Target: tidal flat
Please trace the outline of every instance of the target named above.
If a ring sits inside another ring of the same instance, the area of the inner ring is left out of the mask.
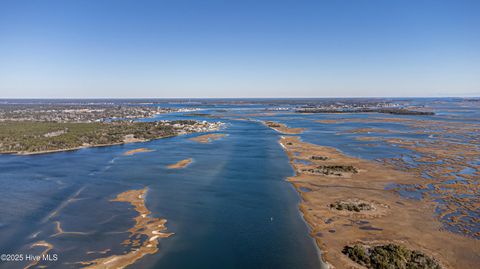
[[[7,253],[58,254],[59,261],[0,263],[0,268],[81,268],[91,266],[100,269],[105,262],[129,268],[326,268],[330,265],[336,268],[370,268],[378,263],[369,256],[374,253],[389,253],[389,257],[415,264],[419,261],[428,268],[475,268],[480,262],[478,195],[479,156],[478,149],[480,108],[477,103],[461,99],[412,99],[399,101],[417,109],[427,109],[435,114],[399,115],[375,113],[295,113],[302,102],[315,103],[323,100],[247,100],[237,104],[227,100],[207,100],[192,104],[177,103],[171,110],[176,111],[135,120],[140,122],[173,121],[224,122],[221,132],[182,135],[155,140],[41,155],[0,155],[0,202],[3,206],[0,216],[0,248]],[[157,102],[158,109],[170,111],[171,103]],[[159,227],[139,228],[143,224],[153,223]],[[63,135],[52,131],[47,136]],[[203,111],[192,115],[191,110]]]
[[[334,149],[303,142],[297,137],[282,137],[280,142],[285,149],[297,175],[288,179],[298,189],[302,197],[300,209],[311,228],[311,233],[323,251],[324,258],[335,268],[345,268],[357,266],[342,251],[351,245],[360,244],[369,246],[394,243],[412,250],[426,253],[445,268],[475,268],[479,257],[476,251],[478,243],[475,239],[453,234],[441,229],[441,223],[435,220],[434,208],[431,203],[423,201],[404,201],[394,192],[384,188],[393,181],[399,184],[413,184],[419,180],[408,174],[385,167],[379,164],[347,156]],[[321,173],[315,174],[304,172],[315,167],[336,167],[335,173]],[[311,156],[326,156],[327,160],[314,160]],[[309,160],[311,164],[294,163],[294,160]],[[367,230],[359,221],[368,221],[370,226]],[[354,172],[348,167],[355,167],[358,172]],[[301,188],[309,188],[308,192],[303,192]],[[464,255],[470,256],[474,259],[465,259]],[[323,233],[328,230],[333,232]]]

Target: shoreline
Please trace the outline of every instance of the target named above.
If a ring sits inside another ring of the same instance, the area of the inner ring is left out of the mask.
[[[313,243],[317,253],[320,264],[320,269],[333,269],[332,265],[324,258],[323,252],[324,252],[320,247],[316,239],[310,234],[313,232],[313,228],[307,220],[303,211],[301,210],[297,210],[299,216],[302,220],[306,227],[309,233],[309,236]],[[298,201],[297,205],[299,208],[301,204],[303,199],[300,192],[294,184],[292,184],[287,178],[287,182],[297,194],[298,196]]]
[[[311,236],[313,229],[311,225],[307,220],[303,211],[301,210],[297,210],[298,215],[306,227],[309,234],[308,234],[314,246],[317,253],[318,259],[320,263],[320,269],[333,269],[332,265],[324,259],[323,251],[315,238],[316,237]],[[303,199],[303,198],[299,189],[297,189],[297,186],[290,181],[289,178],[296,176],[296,170],[290,162],[290,158],[287,156],[292,172],[291,176],[285,178],[285,181],[296,194],[298,199],[296,204],[299,209]],[[279,144],[284,152],[288,154],[286,148],[283,144],[279,142]]]
[[[369,245],[375,245],[392,243],[425,253],[436,260],[444,268],[474,268],[480,258],[476,251],[478,247],[475,240],[441,230],[441,225],[434,217],[433,207],[429,201],[412,201],[404,199],[392,191],[388,191],[383,188],[387,182],[405,183],[414,182],[415,178],[408,174],[386,168],[369,161],[348,156],[333,148],[321,146],[304,142],[297,137],[281,137],[279,143],[287,154],[295,175],[287,179],[293,186],[300,196],[299,211],[309,227],[310,235],[320,250],[320,259],[326,263],[330,268],[364,268],[347,257],[341,250],[346,246],[359,243]],[[355,200],[365,201],[371,205],[372,211],[351,212],[332,209],[332,205],[336,200],[351,202]],[[314,170],[315,174],[310,173],[311,167],[320,164],[332,164],[331,167],[346,166],[346,162],[353,165],[357,170],[345,170],[338,175],[321,169]],[[308,164],[295,162],[295,160],[309,161]]]
[[[119,145],[140,142],[145,142],[187,134],[204,133],[219,131],[225,123],[219,122],[213,122],[186,120],[174,120],[172,121],[142,122],[127,122],[107,124],[105,123],[61,123],[39,122],[24,122],[1,125],[6,128],[0,134],[0,154],[31,155],[44,154],[60,152],[73,151],[85,148],[101,147]]]
[[[14,152],[0,152],[0,155],[6,155],[27,156],[36,155],[49,154],[63,152],[77,151],[78,150],[91,148],[104,147],[116,146],[120,145],[124,145],[136,143],[143,143],[157,140],[167,138],[179,136],[185,134],[179,134],[177,135],[165,136],[153,139],[149,139],[136,141],[132,141],[113,143],[105,144],[89,145],[76,147],[72,148],[60,149],[49,150],[33,152],[20,151]]]

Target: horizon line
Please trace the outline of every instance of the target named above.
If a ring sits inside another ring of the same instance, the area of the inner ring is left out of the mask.
[[[480,93],[479,95],[465,96],[356,96],[348,97],[340,96],[318,97],[0,97],[0,100],[11,99],[9,100],[18,99],[36,99],[55,100],[68,99],[72,100],[79,99],[143,99],[352,99],[356,98],[363,99],[372,98],[370,99],[390,98],[394,99],[407,98],[480,98]]]

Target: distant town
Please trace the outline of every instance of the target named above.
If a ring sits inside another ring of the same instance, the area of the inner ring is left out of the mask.
[[[156,106],[148,106],[119,104],[78,104],[74,105],[62,104],[5,104],[0,106],[0,121],[39,121],[62,122],[99,122],[121,120],[131,120],[141,118],[149,118],[159,114],[175,112],[182,112],[195,111],[196,109],[161,108]]]
[[[401,104],[388,102],[362,101],[353,101],[348,102],[336,102],[310,106],[306,106],[296,109],[296,113],[383,113],[387,114],[408,115],[434,115],[434,112],[426,110],[422,107],[403,107]]]

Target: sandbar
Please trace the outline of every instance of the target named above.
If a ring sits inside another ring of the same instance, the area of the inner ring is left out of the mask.
[[[171,236],[174,233],[166,233],[166,219],[152,217],[150,211],[145,204],[145,199],[147,191],[147,187],[143,189],[127,191],[119,194],[116,198],[110,201],[119,202],[125,202],[130,204],[138,214],[134,219],[135,221],[135,225],[129,229],[130,235],[123,243],[128,251],[121,254],[115,255],[84,262],[80,262],[81,265],[84,265],[89,269],[120,268],[124,268],[134,263],[146,255],[156,253],[158,250],[158,239]]]
[[[202,135],[190,138],[190,140],[195,141],[201,143],[209,143],[213,141],[213,140],[217,140],[226,136],[226,134],[216,133],[212,133],[214,134],[210,134]]]
[[[173,164],[166,166],[170,169],[179,169],[184,168],[190,164],[193,160],[192,158],[188,158],[188,159],[181,160],[174,164]]]
[[[53,249],[53,245],[51,243],[44,241],[39,241],[34,243],[29,247],[32,248],[37,247],[41,247],[45,248],[40,255],[41,256],[47,255],[49,252],[49,251]],[[28,269],[33,267],[37,265],[41,260],[42,259],[34,259],[31,263],[27,265],[24,269]]]
[[[139,149],[135,149],[127,151],[123,153],[124,156],[128,156],[133,155],[139,153],[151,152],[155,150],[153,150],[145,148],[137,148]]]
[[[51,237],[56,237],[62,235],[88,235],[92,233],[90,232],[85,232],[65,231],[62,227],[60,221],[55,221],[55,227],[56,233],[50,236]]]

